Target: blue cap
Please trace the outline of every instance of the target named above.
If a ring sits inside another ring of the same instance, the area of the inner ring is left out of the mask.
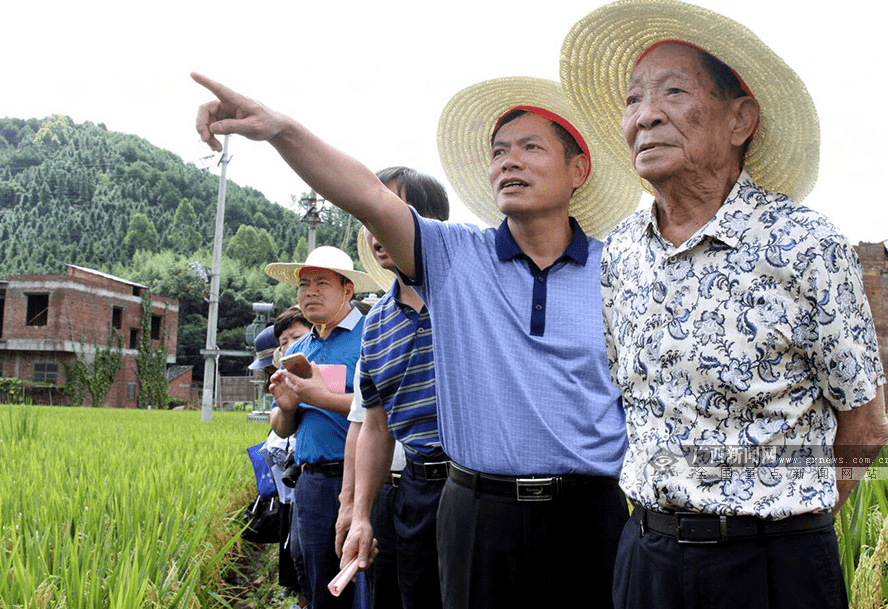
[[[254,347],[256,354],[256,359],[247,367],[252,370],[260,370],[273,365],[273,355],[274,351],[278,346],[278,342],[274,334],[274,326],[268,326],[254,337]]]

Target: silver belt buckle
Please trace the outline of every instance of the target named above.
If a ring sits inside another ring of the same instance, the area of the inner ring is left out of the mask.
[[[548,501],[554,499],[554,493],[555,479],[551,477],[546,478],[520,478],[516,479],[516,497],[518,501]]]

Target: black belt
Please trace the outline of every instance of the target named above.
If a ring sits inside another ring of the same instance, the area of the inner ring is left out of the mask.
[[[429,462],[427,463],[414,461],[410,459],[406,459],[406,465],[405,469],[409,469],[415,478],[422,479],[429,481],[442,481],[447,479],[450,461]]]
[[[401,474],[394,472],[390,472],[384,479],[384,484],[388,484],[396,488],[398,487],[401,479]]]
[[[451,462],[450,477],[454,482],[477,492],[513,498],[518,501],[550,501],[569,495],[571,490],[598,488],[605,490],[616,488],[618,484],[616,479],[597,476],[571,475],[536,476],[518,477],[491,475],[474,471]]]
[[[338,461],[336,462],[327,462],[312,464],[307,462],[304,466],[304,469],[313,473],[321,474],[327,477],[340,477],[343,475],[344,465],[342,461]]]
[[[639,523],[642,535],[648,530],[673,538],[679,543],[717,543],[721,541],[809,532],[833,526],[834,518],[830,513],[813,513],[796,515],[779,520],[768,520],[751,516],[727,516],[687,512],[660,513],[636,505],[633,511],[633,516]]]

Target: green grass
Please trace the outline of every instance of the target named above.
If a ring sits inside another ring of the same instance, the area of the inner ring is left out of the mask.
[[[70,408],[0,405],[0,572],[0,607],[63,607],[70,609],[225,606],[219,596],[220,576],[239,542],[239,513],[256,488],[245,448],[265,439],[266,427],[247,423],[243,413],[215,412],[210,423],[201,422],[199,412],[184,412]]]

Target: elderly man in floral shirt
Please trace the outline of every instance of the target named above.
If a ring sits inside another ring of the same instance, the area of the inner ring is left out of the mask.
[[[562,82],[574,102],[592,111],[622,98],[622,134],[637,173],[650,184],[655,203],[617,225],[606,243],[602,261],[602,291],[609,362],[626,410],[629,447],[621,474],[621,486],[636,506],[619,547],[614,591],[615,607],[846,607],[832,516],[856,484],[832,457],[865,460],[876,455],[888,436],[882,387],[885,381],[858,261],[852,246],[824,216],[793,201],[806,196],[816,179],[819,133],[814,106],[799,78],[751,32],[718,14],[675,1],[629,0],[602,7],[577,25],[567,40],[561,57],[594,66],[563,65]],[[606,41],[622,48],[601,53]],[[613,73],[625,78],[616,88]]]

